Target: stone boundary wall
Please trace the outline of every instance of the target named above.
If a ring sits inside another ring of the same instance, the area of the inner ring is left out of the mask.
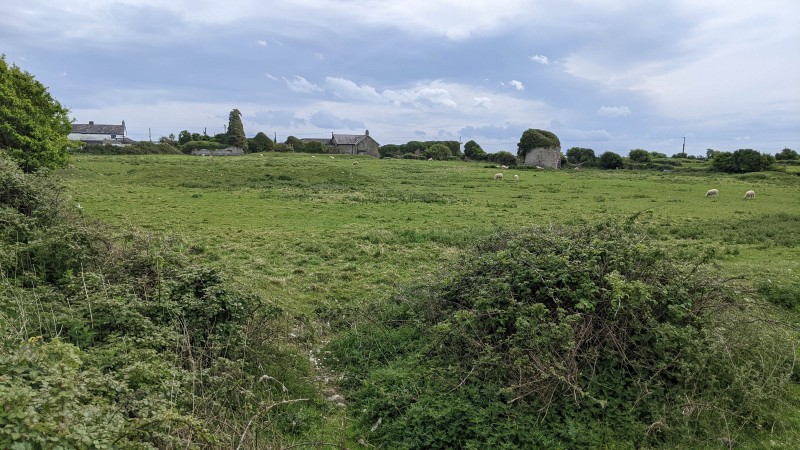
[[[190,153],[193,155],[202,156],[240,156],[244,154],[243,149],[238,147],[228,147],[228,148],[216,150],[200,149],[194,150]]]

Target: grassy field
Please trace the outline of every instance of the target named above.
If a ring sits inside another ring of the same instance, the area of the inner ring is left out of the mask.
[[[299,315],[359,299],[382,295],[392,286],[431,274],[473,238],[497,227],[577,223],[607,219],[620,221],[634,214],[661,239],[689,245],[704,244],[718,247],[722,263],[737,272],[796,276],[800,270],[800,198],[800,178],[779,172],[738,175],[675,172],[507,170],[504,180],[492,180],[498,169],[477,163],[374,159],[369,157],[313,157],[306,154],[259,154],[236,158],[211,158],[180,156],[79,156],[62,175],[74,199],[87,215],[119,225],[136,225],[155,232],[177,234],[226,268],[242,285]],[[716,201],[704,197],[705,191],[713,187],[722,192]],[[751,188],[757,192],[756,201],[743,201],[743,193]]]
[[[70,167],[59,173],[75,203],[88,216],[122,227],[132,225],[160,234],[180,235],[194,253],[200,253],[225,270],[242,289],[257,293],[287,311],[294,323],[310,325],[306,343],[314,347],[327,321],[342,310],[369,300],[385,298],[398,287],[437,276],[472,241],[500,227],[571,224],[634,218],[654,238],[691,252],[712,249],[724,272],[753,285],[761,283],[800,284],[800,176],[778,172],[737,175],[711,173],[700,170],[655,171],[547,170],[508,169],[503,180],[492,179],[498,168],[482,163],[444,162],[358,157],[271,153],[232,158],[173,155],[133,156],[76,156]],[[342,432],[345,417],[333,411],[319,432],[321,440]],[[710,187],[720,189],[719,199],[708,199],[703,196]],[[756,200],[743,201],[744,191],[755,190]]]

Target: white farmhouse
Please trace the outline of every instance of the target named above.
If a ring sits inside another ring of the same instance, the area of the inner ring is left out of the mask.
[[[72,132],[68,135],[68,139],[82,142],[86,144],[93,144],[98,145],[107,144],[120,146],[129,145],[136,142],[126,137],[126,127],[124,121],[119,125],[95,124],[92,120],[87,124],[72,124]]]

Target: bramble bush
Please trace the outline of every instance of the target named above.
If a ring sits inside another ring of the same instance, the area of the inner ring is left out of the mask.
[[[320,400],[306,380],[311,372],[308,362],[276,339],[276,333],[289,334],[286,318],[277,307],[232,288],[221,272],[206,265],[177,239],[131,231],[114,231],[84,218],[75,204],[66,199],[61,188],[48,177],[23,173],[14,162],[0,158],[0,448],[135,448],[139,449],[202,448],[258,448],[266,444],[280,446],[298,432],[279,428],[283,414],[302,411],[305,429],[319,421]],[[300,400],[314,408],[295,405]]]
[[[657,245],[626,225],[601,224],[574,228],[541,228],[499,233],[481,242],[438,282],[406,289],[392,300],[372,304],[353,315],[353,325],[330,344],[330,364],[346,374],[343,383],[357,412],[364,438],[376,446],[403,448],[637,448],[657,446],[700,447],[734,442],[743,434],[782,426],[775,414],[791,377],[794,354],[786,327],[758,322],[766,305],[738,299],[736,287],[722,282],[705,255],[693,262]]]

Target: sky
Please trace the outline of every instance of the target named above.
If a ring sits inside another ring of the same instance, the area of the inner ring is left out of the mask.
[[[671,155],[683,151],[703,156],[708,148],[727,152],[746,147],[773,154],[786,147],[800,151],[800,3],[796,0],[667,0],[648,2],[636,0],[347,0],[157,0],[73,1],[30,0],[0,2],[0,50],[8,61],[33,74],[69,112],[75,123],[125,124],[133,140],[156,139],[185,130],[212,135],[224,131],[231,110],[239,109],[247,136],[262,132],[283,143],[290,134],[299,138],[368,133],[382,145],[431,140],[475,140],[486,152],[509,151],[515,154],[521,134],[529,128],[545,129],[559,136],[563,151],[576,146],[625,155],[636,147]]]

